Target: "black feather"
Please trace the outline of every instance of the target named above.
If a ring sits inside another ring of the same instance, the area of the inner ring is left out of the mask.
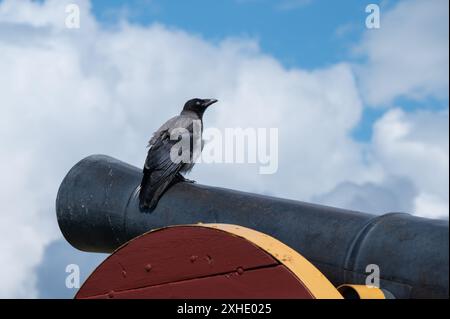
[[[140,206],[141,210],[150,212],[154,210],[160,198],[172,183],[177,175],[186,163],[181,162],[177,163],[173,162],[170,157],[171,148],[177,143],[177,140],[170,140],[169,134],[162,134],[151,147],[148,152],[143,171],[144,175],[141,184],[141,189],[139,194]]]

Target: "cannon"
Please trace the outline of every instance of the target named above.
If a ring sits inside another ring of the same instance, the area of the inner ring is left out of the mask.
[[[242,226],[269,235],[298,252],[310,262],[336,287],[346,284],[365,286],[369,269],[376,267],[379,271],[380,287],[397,298],[448,298],[449,250],[448,221],[422,218],[403,213],[390,213],[378,216],[365,213],[225,189],[190,183],[177,183],[164,194],[153,213],[140,212],[138,194],[142,173],[140,169],[105,155],[92,155],[78,162],[68,173],[62,182],[57,195],[56,208],[58,223],[64,237],[72,246],[82,251],[110,253],[131,240],[149,231],[175,225],[216,224],[230,224]]]

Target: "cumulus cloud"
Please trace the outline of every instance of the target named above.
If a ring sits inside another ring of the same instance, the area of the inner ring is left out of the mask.
[[[449,123],[448,110],[439,112],[421,111],[407,113],[399,109],[393,109],[386,113],[376,124],[374,128],[373,146],[376,153],[376,160],[384,166],[384,171],[388,174],[396,174],[408,177],[418,189],[419,193],[414,200],[414,211],[428,217],[439,217],[448,216],[449,206]]]
[[[5,1],[0,4],[0,24],[9,31],[1,33],[0,44],[1,141],[2,145],[1,167],[2,179],[1,199],[6,206],[1,218],[3,256],[6,260],[0,297],[36,297],[34,267],[41,261],[46,245],[61,236],[55,222],[54,201],[60,181],[71,166],[84,156],[94,153],[106,153],[140,166],[145,158],[145,144],[154,129],[169,117],[178,113],[183,102],[193,96],[214,96],[222,102],[206,116],[207,125],[222,129],[226,127],[282,127],[280,174],[264,178],[246,166],[217,168],[201,165],[194,175],[201,182],[236,188],[306,198],[321,189],[331,189],[336,181],[345,178],[345,169],[350,162],[358,170],[364,170],[358,158],[357,146],[347,134],[358,121],[362,108],[350,68],[344,64],[311,72],[284,69],[278,61],[262,53],[255,42],[230,39],[214,44],[179,30],[172,30],[157,24],[147,27],[131,25],[125,22],[113,30],[101,29],[89,11],[89,1],[79,1],[81,12],[81,29],[65,29],[64,22],[66,15],[64,1],[51,0],[42,3],[27,1]],[[313,175],[311,167],[320,156],[328,160],[319,164],[318,173]],[[298,174],[299,180],[284,184],[292,174]],[[321,147],[315,147],[313,141],[316,136],[321,139]],[[303,165],[292,165],[287,157],[300,161]],[[300,180],[317,179],[308,185]]]
[[[65,29],[65,4],[73,1],[50,0],[43,2],[6,0],[0,3],[0,110],[1,172],[0,199],[4,206],[0,218],[2,262],[0,297],[38,297],[36,267],[42,261],[46,247],[61,237],[55,218],[54,203],[59,184],[70,167],[83,157],[95,153],[105,153],[141,167],[145,156],[145,145],[150,135],[163,121],[179,112],[182,104],[193,96],[218,98],[220,103],[213,106],[205,116],[206,125],[223,130],[228,127],[279,128],[279,169],[275,175],[259,175],[257,165],[201,164],[194,169],[192,177],[202,183],[304,200],[318,199],[350,208],[364,207],[373,195],[379,197],[378,203],[373,200],[369,211],[416,208],[426,216],[448,209],[448,199],[440,188],[445,181],[438,175],[449,171],[444,168],[445,160],[448,167],[448,135],[442,135],[445,124],[432,127],[435,120],[445,118],[449,114],[421,113],[408,114],[399,110],[389,111],[375,126],[374,141],[366,145],[356,142],[350,134],[360,120],[363,106],[352,69],[348,64],[342,63],[311,71],[284,68],[275,58],[261,52],[256,42],[232,38],[213,43],[191,34],[157,24],[146,26],[131,25],[125,21],[113,28],[103,28],[91,14],[89,1],[77,1],[81,10],[81,29]],[[339,201],[338,185],[343,185],[344,192],[358,194],[360,201]],[[438,158],[439,164],[426,156],[427,152]],[[39,268],[40,278],[45,270],[51,271],[51,267]]]
[[[359,211],[370,213],[377,215],[393,212],[409,212],[414,211],[414,200],[418,194],[413,183],[404,177],[399,177],[389,176],[380,183],[374,183],[372,182],[360,184],[349,182],[344,182],[336,186],[332,191],[313,197],[312,201],[326,205],[350,208]]]
[[[377,166],[380,173],[379,179],[374,182],[354,183],[346,181],[337,185],[333,190],[313,197],[314,202],[342,207],[351,208],[376,214],[395,211],[406,212],[413,212],[417,215],[432,218],[449,218],[449,123],[448,110],[437,112],[425,111],[406,112],[398,108],[386,112],[374,125],[373,137],[366,153],[373,165]]]
[[[381,28],[369,30],[365,33],[363,41],[356,47],[356,52],[366,58],[367,62],[358,70],[361,80],[362,95],[369,104],[381,106],[391,104],[398,97],[405,97],[409,99],[420,100],[431,96],[440,99],[448,99],[449,73],[449,2],[445,0],[434,0],[428,1],[412,0],[398,2],[393,9],[381,9]]]

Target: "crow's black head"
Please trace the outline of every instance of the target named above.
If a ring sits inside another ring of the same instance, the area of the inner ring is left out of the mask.
[[[196,98],[190,100],[186,102],[184,106],[183,111],[190,111],[195,113],[201,116],[208,107],[213,104],[217,102],[217,100],[215,99],[200,99]]]

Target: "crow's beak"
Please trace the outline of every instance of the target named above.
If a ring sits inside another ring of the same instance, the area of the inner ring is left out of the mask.
[[[216,99],[206,99],[204,100],[203,101],[203,105],[206,107],[208,107],[213,104],[219,101]]]

